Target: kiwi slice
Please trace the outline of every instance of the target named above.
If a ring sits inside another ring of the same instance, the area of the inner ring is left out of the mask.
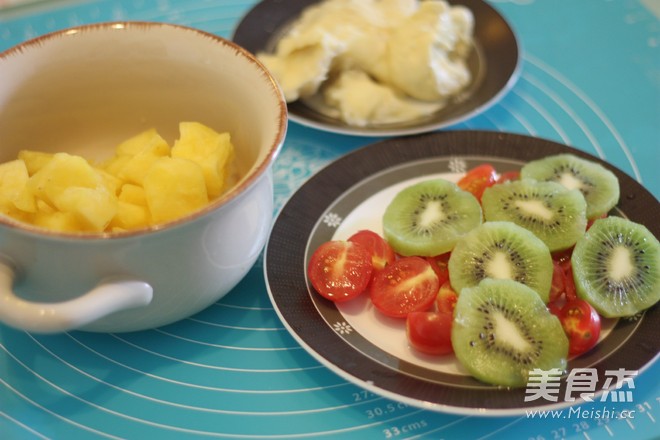
[[[531,232],[513,223],[512,222],[484,222],[473,230],[457,243],[449,259],[448,266],[450,282],[455,291],[462,295],[463,288],[477,286],[484,278],[509,279],[525,285],[534,290],[544,303],[548,302],[552,281],[553,265],[551,255],[547,246]]]
[[[398,193],[387,207],[383,217],[384,236],[396,252],[404,256],[435,256],[451,251],[459,238],[483,222],[480,204],[473,195],[459,188],[455,183],[442,179],[431,179],[409,186]]]
[[[486,189],[482,197],[482,207],[486,221],[511,221],[531,231],[545,243],[551,252],[562,250],[572,247],[575,243],[585,232],[587,223],[585,199],[578,189],[569,190],[557,182],[541,182],[529,179],[524,179],[495,185]]]
[[[529,162],[521,168],[521,178],[529,178],[541,181],[557,181],[569,189],[579,189],[585,197],[587,205],[587,219],[594,219],[607,214],[618,202],[620,194],[618,179],[612,172],[597,163],[583,159],[571,154],[560,154]]]
[[[463,289],[456,303],[451,335],[452,345],[457,359],[475,378],[490,384],[509,387],[521,387],[527,384],[529,372],[534,369],[551,370],[556,368],[563,372],[567,366],[568,340],[558,318],[550,313],[544,303],[531,288],[511,280],[501,280],[485,279],[477,286]]]
[[[610,217],[596,220],[583,237],[577,241],[571,259],[571,263],[578,296],[589,302],[603,317],[617,317],[630,316],[650,307],[660,300],[660,245],[657,239],[645,226],[620,217]]]

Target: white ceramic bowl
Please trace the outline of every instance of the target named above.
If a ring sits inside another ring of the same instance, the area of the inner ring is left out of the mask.
[[[15,159],[20,149],[75,153],[92,158],[109,158],[118,142],[152,126],[171,143],[177,136],[180,121],[199,121],[219,131],[230,131],[243,177],[237,185],[201,212],[149,229],[117,234],[94,235],[49,232],[0,216],[0,319],[1,323],[34,332],[57,332],[75,329],[108,332],[120,332],[152,328],[174,322],[202,310],[230,291],[245,275],[260,254],[271,226],[273,211],[272,163],[284,142],[288,113],[279,87],[262,65],[249,53],[228,40],[197,30],[169,24],[127,22],[89,25],[56,32],[28,41],[0,54],[0,162]]]

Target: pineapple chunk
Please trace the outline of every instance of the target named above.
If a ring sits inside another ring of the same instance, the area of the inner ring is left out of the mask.
[[[146,171],[151,165],[155,161],[162,157],[170,156],[170,148],[166,141],[152,128],[141,133],[123,142],[116,147],[115,156],[99,166],[104,170],[122,180],[141,185]]]
[[[123,180],[140,185],[142,185],[146,170],[150,168],[152,164],[161,158],[169,156],[169,145],[152,140],[140,151],[133,155],[118,172],[118,177]],[[158,139],[162,140],[159,135]]]
[[[15,204],[0,195],[0,215],[4,215],[20,221],[26,222],[30,223],[32,221],[33,213],[37,211],[27,211],[17,208]]]
[[[32,223],[36,226],[55,231],[68,232],[79,232],[84,230],[77,220],[73,213],[55,211],[49,213],[41,211],[38,211],[34,216]]]
[[[52,213],[57,212],[55,208],[42,200],[37,199],[36,201],[37,213],[47,214],[51,214]]]
[[[21,150],[18,154],[18,159],[22,160],[25,162],[29,175],[32,176],[38,171],[47,163],[52,159],[54,155],[50,153],[41,152],[29,150]]]
[[[172,220],[184,216],[205,206],[209,202],[202,168],[194,162],[185,159],[168,157],[160,159],[152,165],[145,175],[143,185],[152,220],[156,224]]]
[[[118,195],[122,186],[122,180],[108,172],[100,168],[95,168],[96,172],[100,175],[103,185],[110,194]]]
[[[119,200],[117,206],[117,213],[110,223],[109,227],[113,230],[130,230],[150,226],[150,216],[148,208],[144,205],[139,205]]]
[[[102,184],[102,179],[92,166],[84,159],[79,156],[70,155],[66,153],[56,153],[51,160],[32,176],[28,182],[27,186],[37,198],[41,199],[53,206],[56,206],[55,201],[63,191],[72,186],[91,188],[95,188]]]
[[[0,164],[0,194],[11,200],[16,199],[25,187],[29,178],[28,171],[25,163],[21,160],[18,159]]]
[[[116,155],[110,159],[100,164],[99,167],[108,173],[116,177],[118,177],[121,170],[131,158],[131,156],[125,155],[120,156]]]
[[[167,143],[157,132],[155,128],[151,128],[140,133],[132,137],[118,145],[115,152],[119,156],[127,155],[128,156],[134,156],[143,151],[150,151],[159,156],[164,156],[168,154],[170,149]]]
[[[217,197],[224,191],[230,162],[235,154],[229,133],[219,133],[199,123],[180,123],[181,136],[173,148],[153,129],[147,130],[117,145],[115,156],[97,166],[81,157],[64,153],[51,154],[30,150],[20,150],[18,159],[0,165],[0,213],[42,227],[57,231],[82,232],[122,231],[145,227],[182,217],[207,205],[210,197]]]
[[[26,185],[23,189],[13,201],[13,205],[19,210],[26,213],[32,213],[36,212],[36,199],[32,193]]]
[[[73,214],[80,225],[87,231],[103,232],[117,212],[117,201],[115,195],[111,194],[102,186],[95,188],[72,186],[65,189],[62,193],[58,195],[54,202],[57,209],[61,212]]]
[[[147,205],[145,192],[143,188],[133,184],[127,183],[122,186],[118,198],[121,201],[137,205],[143,206]]]
[[[226,184],[228,166],[234,155],[234,150],[229,133],[218,133],[205,125],[195,122],[182,122],[179,127],[180,131],[180,137],[175,143],[171,152],[171,156],[187,159],[197,163],[202,167],[209,197],[214,198],[222,194]]]
[[[0,209],[9,215],[16,209],[27,212],[32,213],[36,211],[36,204],[31,192],[27,189],[27,185],[29,178],[28,170],[23,160],[18,159],[6,163],[0,164]]]

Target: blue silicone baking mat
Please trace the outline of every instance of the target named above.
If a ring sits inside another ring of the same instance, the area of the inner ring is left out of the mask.
[[[319,363],[288,333],[268,298],[261,258],[231,294],[197,315],[160,329],[126,334],[99,334],[80,332],[43,336],[0,326],[0,439],[186,438],[267,439],[321,438],[344,439],[518,439],[541,440],[578,439],[651,439],[660,437],[660,366],[655,362],[629,384],[619,401],[596,401],[561,411],[503,417],[456,415],[428,411],[380,396],[353,384]],[[660,194],[660,31],[660,3],[652,0],[601,0],[579,1],[524,0],[492,0],[488,2],[504,16],[516,32],[522,53],[520,76],[513,89],[486,111],[447,129],[504,131],[546,138],[572,146],[611,163],[647,188],[657,199]],[[0,51],[40,34],[80,24],[116,20],[162,21],[188,25],[229,38],[240,21],[257,2],[249,0],[185,0],[15,1],[0,1]],[[341,156],[379,139],[326,133],[291,122],[286,142],[274,168],[276,210],[313,174]]]

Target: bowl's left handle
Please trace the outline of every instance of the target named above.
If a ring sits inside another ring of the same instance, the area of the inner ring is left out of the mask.
[[[153,296],[153,289],[149,284],[143,281],[121,278],[103,280],[91,290],[77,298],[57,303],[31,302],[18,297],[12,289],[16,271],[5,261],[0,260],[0,322],[22,330],[40,333],[51,333],[62,332],[79,328],[117,311],[148,305],[151,301]]]

